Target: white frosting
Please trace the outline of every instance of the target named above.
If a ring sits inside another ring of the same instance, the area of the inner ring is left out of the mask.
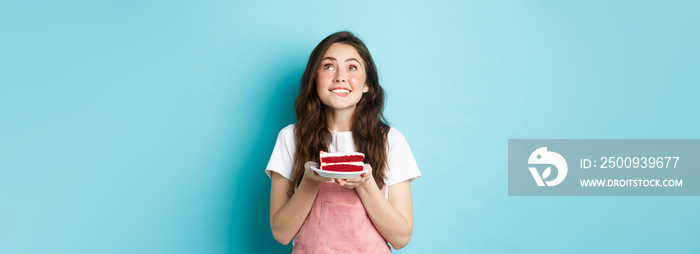
[[[342,152],[330,153],[322,151],[320,153],[320,157],[323,158],[327,157],[331,157],[350,156],[354,156],[359,155],[364,156],[364,154],[363,153],[355,152]]]
[[[339,165],[349,165],[362,166],[365,164],[362,162],[342,162],[338,163],[322,163],[321,166]]]

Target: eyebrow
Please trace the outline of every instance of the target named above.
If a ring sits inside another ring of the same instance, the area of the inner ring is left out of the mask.
[[[361,63],[360,61],[355,58],[347,58],[345,62],[351,61],[353,60],[359,63]],[[329,60],[336,61],[338,60],[332,57],[326,57],[321,60]]]

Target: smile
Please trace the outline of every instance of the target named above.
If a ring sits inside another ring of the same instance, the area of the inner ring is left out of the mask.
[[[343,88],[337,88],[339,89],[335,89],[329,90],[333,93],[339,96],[344,97],[345,97],[349,95],[351,91]]]

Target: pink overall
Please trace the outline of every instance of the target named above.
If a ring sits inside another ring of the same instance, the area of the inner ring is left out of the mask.
[[[312,208],[310,212],[296,237],[292,253],[392,253],[386,241],[377,230],[367,214],[356,190],[344,188],[333,182],[326,182],[321,184]],[[386,187],[381,191],[386,194]]]

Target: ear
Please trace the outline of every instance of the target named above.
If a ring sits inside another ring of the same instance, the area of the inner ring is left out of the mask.
[[[363,93],[367,93],[369,91],[369,87],[365,82],[363,89]]]

